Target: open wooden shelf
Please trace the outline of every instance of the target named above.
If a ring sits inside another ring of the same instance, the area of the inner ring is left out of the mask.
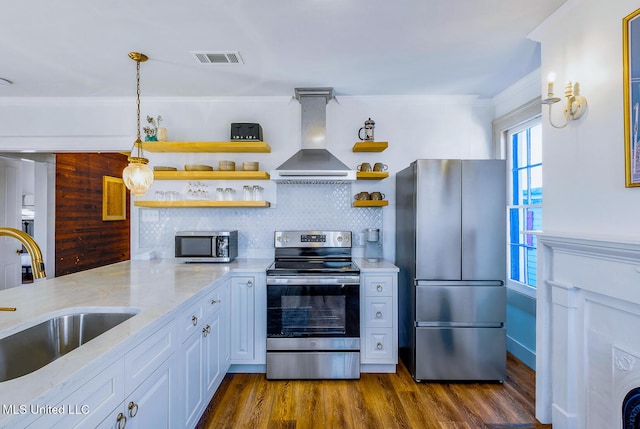
[[[353,149],[352,147],[352,152],[381,152],[385,150],[388,146],[388,142],[378,142],[362,141],[354,144]]]
[[[379,172],[375,171],[377,172],[357,172],[356,175],[357,180],[379,180],[387,178],[389,175],[388,171],[383,172]]]
[[[268,208],[271,204],[267,201],[245,201],[241,200],[233,201],[194,200],[169,201],[137,200],[133,204],[138,207],[159,208],[186,208],[211,207],[234,208]]]
[[[271,153],[271,148],[267,143],[262,141],[228,141],[226,142],[143,142],[142,146],[143,150],[150,152],[172,152],[197,153]]]
[[[154,179],[157,180],[269,180],[270,176],[268,172],[264,171],[243,171],[154,171]]]
[[[389,203],[388,200],[358,200],[354,201],[352,206],[355,207],[381,207],[388,206]]]

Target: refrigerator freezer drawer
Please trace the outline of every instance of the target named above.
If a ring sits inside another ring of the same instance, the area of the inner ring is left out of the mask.
[[[415,371],[414,378],[418,381],[429,380],[438,381],[503,381],[506,377],[506,330],[502,328],[416,328]]]
[[[506,288],[502,286],[487,286],[480,284],[469,285],[462,283],[453,285],[441,284],[434,284],[424,285],[420,281],[416,287],[415,322],[455,323],[468,324],[472,323],[491,324],[500,324],[505,322],[506,316]]]

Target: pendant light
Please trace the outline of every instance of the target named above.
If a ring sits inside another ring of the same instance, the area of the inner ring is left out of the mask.
[[[148,165],[148,159],[143,156],[142,147],[142,142],[140,136],[140,63],[148,60],[147,56],[141,53],[135,52],[130,52],[129,57],[136,62],[137,71],[136,75],[137,89],[137,138],[134,143],[133,148],[128,158],[129,164],[123,171],[123,180],[126,186],[134,196],[139,197],[145,194],[153,182],[153,172]],[[137,156],[133,156],[134,150],[137,150]]]

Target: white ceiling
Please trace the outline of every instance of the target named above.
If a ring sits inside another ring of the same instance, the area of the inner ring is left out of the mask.
[[[541,65],[539,44],[527,39],[526,35],[566,0],[140,0],[15,0],[4,2],[0,10],[0,77],[12,81],[13,85],[0,87],[0,97],[65,96],[135,96],[135,62],[128,58],[129,51],[144,52],[151,59],[141,66],[143,96],[233,96],[292,95],[295,87],[330,86],[339,95],[474,94],[483,97],[493,96]],[[190,51],[238,51],[245,64],[199,65]]]

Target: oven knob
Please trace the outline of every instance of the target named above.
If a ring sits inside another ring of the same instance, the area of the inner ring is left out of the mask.
[[[343,241],[343,237],[340,235],[338,235],[336,239],[337,239],[338,242],[342,242]]]
[[[317,344],[315,340],[311,340],[310,342],[310,346],[315,348]]]

